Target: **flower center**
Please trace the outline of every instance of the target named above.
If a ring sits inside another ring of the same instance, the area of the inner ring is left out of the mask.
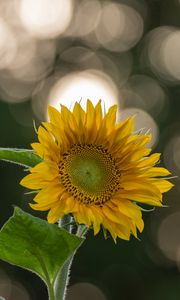
[[[94,145],[88,144],[87,145],[75,144],[71,148],[68,152],[64,153],[63,158],[60,164],[59,169],[61,181],[67,191],[71,194],[81,202],[85,204],[90,204],[101,205],[110,199],[112,195],[119,189],[119,180],[120,174],[118,169],[110,153],[105,149],[101,146]]]

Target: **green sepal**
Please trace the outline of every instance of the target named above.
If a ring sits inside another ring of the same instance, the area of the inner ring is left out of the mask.
[[[27,167],[33,167],[42,161],[42,159],[38,156],[37,156],[33,150],[24,149],[10,148],[0,148],[0,159],[3,160],[13,163],[21,165]]]
[[[65,262],[81,244],[85,240],[70,233],[54,224],[50,224],[47,222],[22,211],[20,208],[16,207],[13,215],[2,228],[0,232],[0,259],[1,259],[11,264],[16,265],[29,270],[40,276],[45,282],[49,286],[54,284],[58,272]]]

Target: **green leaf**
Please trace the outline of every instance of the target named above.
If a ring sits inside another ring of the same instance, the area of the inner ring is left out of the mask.
[[[0,232],[0,259],[32,271],[39,275],[44,280],[48,286],[53,285],[59,270],[67,259],[68,259],[81,244],[83,239],[69,233],[63,229],[58,227],[57,225],[51,224],[41,219],[32,216],[24,212],[19,208],[16,207],[13,216],[9,219]]]
[[[4,300],[6,299],[1,296],[0,297],[0,300]]]
[[[8,148],[0,148],[0,159],[3,160],[13,163],[19,164],[28,167],[33,167],[37,164],[41,162],[42,160],[40,157],[35,154],[33,150],[24,149]]]

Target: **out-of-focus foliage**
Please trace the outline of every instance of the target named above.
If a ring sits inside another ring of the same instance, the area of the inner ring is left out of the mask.
[[[144,132],[150,129],[153,135],[152,146],[154,151],[162,152],[161,164],[171,170],[173,176],[180,176],[180,58],[180,0],[119,0],[114,1],[96,0],[0,0],[0,127],[1,147],[29,148],[30,143],[37,139],[32,120],[35,119],[37,124],[47,118],[47,104],[58,106],[61,102],[70,107],[75,99],[84,105],[86,98],[90,98],[95,103],[100,97],[107,107],[113,103],[119,104],[119,118],[135,115],[135,130],[143,128]],[[116,247],[109,238],[106,242],[101,235],[95,238],[89,233],[87,240],[79,251],[73,265],[70,290],[66,300],[96,299],[101,300],[145,300],[178,300],[180,292],[180,250],[180,198],[179,177],[172,180],[176,187],[164,197],[164,202],[169,207],[149,213],[144,212],[146,227],[140,241],[132,239],[130,243],[119,241]],[[41,282],[28,273],[14,268],[7,264],[0,263],[0,294],[7,300],[25,300],[48,299]],[[28,212],[33,213],[28,205],[33,195],[24,195],[25,191],[19,185],[19,181],[24,175],[21,167],[4,162],[0,163],[1,184],[1,226],[12,213],[12,205],[17,205]],[[36,214],[44,219],[46,214]]]

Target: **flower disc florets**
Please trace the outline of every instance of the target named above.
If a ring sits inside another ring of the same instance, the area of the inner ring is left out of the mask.
[[[63,154],[63,158],[59,165],[60,179],[66,189],[73,197],[79,201],[84,204],[92,204],[100,206],[106,202],[111,199],[112,195],[119,189],[119,180],[120,172],[116,166],[115,160],[113,160],[112,155],[108,151],[101,146],[89,144],[84,145],[78,144],[74,144],[69,151]]]

